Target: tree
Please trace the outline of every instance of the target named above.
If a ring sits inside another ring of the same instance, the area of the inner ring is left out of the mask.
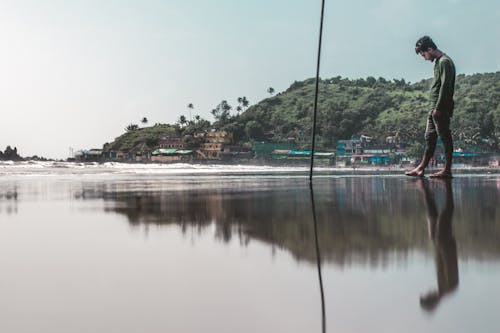
[[[275,91],[274,88],[270,87],[267,89],[267,92],[271,95],[273,95]]]
[[[7,146],[4,152],[0,154],[0,159],[16,161],[17,160],[21,160],[22,158],[18,155],[17,150],[17,149],[15,146],[12,150],[11,145]]]
[[[182,114],[179,118],[178,123],[179,124],[182,126],[184,126],[187,122],[186,117],[183,115]]]
[[[191,103],[190,102],[187,106],[189,111],[189,120],[192,121],[191,112],[194,108],[194,105]]]
[[[375,85],[377,81],[374,77],[370,76],[368,76],[366,80],[367,84],[371,87]]]
[[[424,148],[422,144],[417,142],[409,146],[406,150],[406,155],[409,157],[415,158],[419,158],[423,154],[424,150]]]
[[[186,148],[190,149],[199,148],[201,145],[203,141],[201,137],[196,137],[192,135],[185,135],[183,139],[182,140]]]
[[[219,126],[222,126],[228,122],[230,118],[230,110],[232,110],[232,108],[225,99],[218,104],[216,108],[211,111],[211,112],[215,119],[218,123]]]
[[[244,96],[242,97],[238,97],[237,102],[238,100],[239,105],[236,109],[238,112],[243,111],[245,111],[249,104],[249,103],[248,99]]]
[[[128,132],[134,131],[138,129],[140,127],[136,124],[132,124],[132,123],[130,124],[124,129]]]
[[[253,120],[248,122],[245,126],[245,132],[248,138],[252,140],[257,140],[255,141],[262,140],[264,137],[264,131],[261,124],[258,122]]]

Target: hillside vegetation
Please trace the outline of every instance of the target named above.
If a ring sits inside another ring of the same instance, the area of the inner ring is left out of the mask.
[[[338,139],[348,139],[362,134],[373,137],[375,143],[384,143],[387,136],[399,136],[401,142],[411,144],[422,144],[426,118],[430,108],[428,97],[431,79],[411,84],[402,79],[389,81],[383,78],[351,79],[337,77],[321,80],[319,85],[320,91],[318,103],[317,140],[318,149],[334,150]],[[251,106],[243,113],[236,113],[227,101],[222,101],[212,112],[215,119],[213,123],[197,117],[195,121],[187,121],[181,117],[179,123],[171,125],[156,125],[152,127],[132,130],[119,137],[110,145],[117,149],[128,150],[144,141],[149,147],[154,144],[159,134],[183,135],[213,128],[223,129],[233,133],[235,141],[240,144],[261,141],[279,142],[294,140],[299,148],[308,149],[310,143],[314,96],[315,79],[309,79],[293,83],[287,90]],[[500,121],[500,72],[492,73],[456,76],[455,111],[452,120],[452,130],[455,140],[455,148],[499,151]]]

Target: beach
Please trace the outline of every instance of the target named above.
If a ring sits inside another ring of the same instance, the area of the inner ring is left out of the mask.
[[[457,173],[451,181],[405,177],[399,171],[319,169],[310,187],[307,168],[291,167],[192,165],[89,164],[58,162],[0,163],[0,261],[1,267],[0,332],[321,332],[323,320],[328,331],[351,332],[471,332],[495,332],[500,291],[497,285],[500,275],[500,176],[497,171],[485,169]]]

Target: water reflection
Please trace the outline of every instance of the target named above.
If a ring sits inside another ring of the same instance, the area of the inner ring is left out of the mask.
[[[318,275],[318,279],[321,299],[321,308],[322,314],[321,312],[322,324],[322,333],[326,332],[326,309],[324,293],[323,278],[322,278],[320,246],[318,239],[318,227],[316,209],[313,184],[314,183],[310,182],[309,186],[311,202],[311,210],[312,218],[314,229],[314,234],[316,253]]]
[[[0,180],[0,261],[2,265],[0,310],[4,315],[0,325],[0,332],[99,332],[105,327],[117,332],[173,332],[320,332],[320,323],[337,332],[467,332],[475,330],[495,332],[500,298],[497,282],[500,277],[500,209],[497,177],[470,178],[458,177],[449,182],[389,177],[317,178],[312,194],[307,180],[284,178],[219,178],[163,179],[159,177],[115,178],[93,178]],[[7,215],[5,207],[16,204],[18,213]],[[449,296],[459,283],[460,267],[460,293]],[[140,232],[147,227],[150,231],[145,238]],[[477,311],[471,311],[470,304],[477,304]],[[424,316],[437,310],[439,315]]]
[[[214,225],[216,238],[227,243],[236,236],[244,246],[251,240],[258,240],[288,251],[298,260],[316,261],[315,236],[310,226],[311,216],[308,183],[291,180],[253,180],[247,183],[218,184],[197,188],[195,181],[191,187],[173,190],[159,185],[150,187],[122,186],[115,184],[84,184],[85,195],[77,194],[79,198],[85,200],[104,200],[106,211],[125,215],[132,226],[169,225],[179,225],[184,232],[203,231]],[[342,266],[357,263],[380,266],[406,261],[408,256],[415,251],[428,251],[428,230],[422,225],[423,211],[428,211],[430,217],[437,216],[431,230],[446,227],[445,221],[438,223],[454,205],[438,214],[429,189],[416,182],[398,178],[342,178],[320,180],[314,184],[317,216],[318,240],[321,245],[322,259]],[[455,212],[455,234],[461,245],[461,259],[500,259],[500,210],[498,206],[498,193],[495,180],[453,179],[456,200],[460,203]],[[439,240],[443,232],[436,232],[432,239],[439,241],[436,246],[444,246],[446,240]],[[447,197],[451,198],[451,184],[446,184]],[[431,180],[432,187],[441,184],[439,180]],[[428,199],[422,200],[422,195]]]
[[[457,288],[459,281],[458,263],[457,254],[457,247],[452,228],[454,205],[451,180],[447,179],[441,181],[445,192],[444,206],[438,211],[435,195],[430,189],[427,180],[419,180],[418,187],[423,196],[426,208],[429,239],[433,242],[436,271],[437,283],[437,288],[430,291],[420,298],[420,303],[423,309],[430,311],[435,310],[441,299],[452,292]]]
[[[18,192],[17,187],[12,187],[14,188],[10,188],[0,189],[0,215],[4,212],[8,215],[12,214],[16,214],[18,209]]]

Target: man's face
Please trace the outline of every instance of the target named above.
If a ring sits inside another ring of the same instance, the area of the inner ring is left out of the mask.
[[[434,57],[435,58],[430,49],[426,51],[420,51],[419,53],[425,60],[430,61],[434,61]]]

